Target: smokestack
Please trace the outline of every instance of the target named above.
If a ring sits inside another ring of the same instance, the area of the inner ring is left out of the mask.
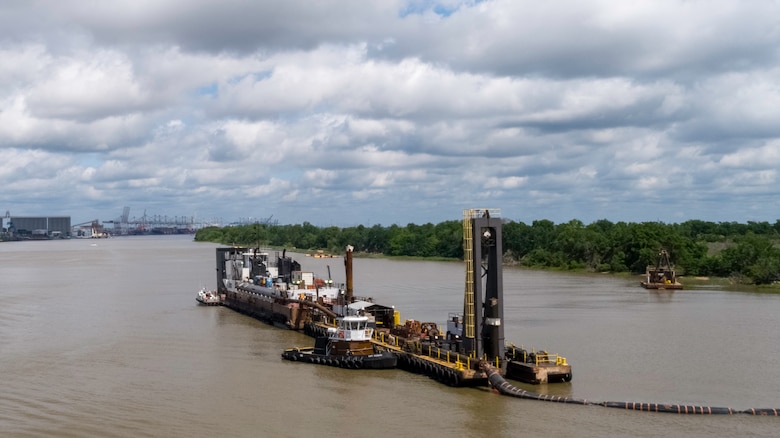
[[[345,300],[347,305],[353,302],[353,285],[352,262],[352,253],[354,248],[350,244],[346,248],[345,260],[346,278],[346,293]]]

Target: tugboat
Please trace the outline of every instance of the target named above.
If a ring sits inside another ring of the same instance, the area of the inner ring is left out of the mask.
[[[369,326],[369,317],[362,315],[352,315],[339,318],[337,327],[328,328],[327,335],[315,338],[315,347],[298,347],[285,350],[281,356],[284,360],[296,361],[355,369],[386,369],[395,368],[397,364],[397,357],[389,351],[380,351],[376,349],[371,341],[375,329]]]
[[[676,290],[683,289],[683,285],[677,281],[676,273],[673,266],[670,262],[668,253],[665,249],[661,249],[658,261],[655,266],[651,265],[647,266],[645,280],[641,282],[641,286],[647,289]]]

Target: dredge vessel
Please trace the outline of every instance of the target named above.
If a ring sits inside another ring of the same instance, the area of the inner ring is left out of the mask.
[[[333,319],[337,316],[332,309],[340,290],[330,283],[315,277],[313,273],[302,271],[299,263],[286,255],[286,251],[276,252],[271,257],[271,251],[236,247],[216,248],[218,293],[222,298],[223,305],[281,328],[302,330],[306,322]]]
[[[366,327],[371,329],[372,354],[393,354],[399,368],[427,375],[451,386],[479,386],[488,384],[488,375],[481,363],[490,363],[501,376],[529,383],[566,382],[572,379],[571,367],[564,357],[544,351],[529,351],[506,343],[504,336],[502,261],[502,222],[499,209],[470,209],[463,212],[463,239],[466,274],[463,314],[450,314],[445,335],[436,324],[410,320],[400,323],[400,314],[394,309],[354,297],[352,285],[352,248],[348,247],[344,257],[347,276],[346,288],[342,289],[305,280],[299,264],[284,255],[271,259],[268,253],[244,248],[217,248],[217,282],[223,305],[283,328],[301,330],[315,338],[315,347],[288,349],[283,354],[283,358],[342,366],[342,357],[336,361],[328,347],[333,330],[338,328],[339,318],[354,316],[366,317]]]

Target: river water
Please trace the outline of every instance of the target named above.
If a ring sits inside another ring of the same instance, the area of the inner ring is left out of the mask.
[[[487,389],[451,388],[425,377],[398,370],[348,370],[281,361],[280,352],[292,346],[313,344],[303,334],[277,329],[222,307],[198,307],[194,298],[199,287],[215,288],[214,244],[194,243],[189,235],[81,240],[1,243],[0,248],[0,435],[14,437],[322,437],[477,436],[506,437],[524,435],[583,437],[626,436],[643,437],[778,436],[780,419],[773,417],[654,414],[590,406],[566,405],[503,397]],[[706,289],[653,293],[639,287],[639,278],[629,280],[603,275],[572,275],[504,268],[505,337],[517,345],[563,354],[573,366],[574,381],[566,384],[519,385],[528,390],[600,401],[626,401],[730,407],[739,409],[780,406],[780,296]],[[461,311],[464,273],[462,263],[359,259],[354,259],[355,294],[372,296],[378,303],[395,306],[403,317],[444,323],[447,313]],[[335,282],[344,282],[343,260],[296,257],[305,269],[326,277],[328,266]]]

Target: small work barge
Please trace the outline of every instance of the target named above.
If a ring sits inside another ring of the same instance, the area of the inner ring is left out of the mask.
[[[675,270],[670,261],[668,252],[663,248],[659,253],[659,257],[656,265],[648,265],[646,270],[645,279],[641,282],[641,286],[647,289],[666,290],[678,290],[683,289],[683,285],[678,282]]]
[[[506,356],[509,360],[504,374],[507,378],[514,380],[535,384],[543,383],[568,382],[572,380],[571,368],[567,363],[566,358],[553,353],[549,353],[543,350],[536,352],[532,351],[528,352],[523,347],[517,348],[513,345],[506,349]]]

